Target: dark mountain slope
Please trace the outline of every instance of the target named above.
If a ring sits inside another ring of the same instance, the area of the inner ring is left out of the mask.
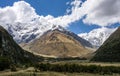
[[[37,60],[38,57],[33,55],[34,54],[28,53],[30,52],[25,51],[20,47],[18,45],[13,39],[11,35],[9,35],[9,34],[4,28],[0,26],[0,58],[8,58],[11,63],[14,64],[22,64],[32,62],[38,61]]]
[[[104,44],[94,53],[96,53],[92,60],[93,61],[106,62],[120,62],[120,27],[105,41]]]

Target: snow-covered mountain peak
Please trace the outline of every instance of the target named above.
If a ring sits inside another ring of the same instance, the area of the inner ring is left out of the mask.
[[[115,28],[109,28],[103,27],[101,28],[95,29],[91,31],[88,33],[84,33],[78,34],[79,36],[87,40],[93,45],[96,47],[97,47],[101,46],[104,42],[111,34],[112,33],[117,29]]]
[[[25,23],[17,22],[10,24],[11,23],[7,24],[1,22],[0,24],[13,36],[13,37],[16,42],[19,43],[23,42],[27,43],[35,39],[36,38],[40,37],[43,33],[49,30],[53,30],[57,29],[61,31],[66,31],[68,30],[63,27],[59,25],[53,25],[52,23],[48,22],[47,21],[47,20],[40,18],[42,17],[38,17],[33,19],[29,22]]]
[[[52,30],[56,30],[65,31],[68,30],[63,27],[59,25],[53,25],[51,29]]]

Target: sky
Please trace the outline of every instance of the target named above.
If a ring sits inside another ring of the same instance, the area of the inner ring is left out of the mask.
[[[119,26],[120,22],[120,9],[119,4],[120,6],[120,0],[0,0],[0,22],[9,23],[20,22],[24,22],[24,23],[28,22],[32,19],[37,18],[35,17],[39,17],[41,18],[41,22],[45,20],[47,22],[55,25],[59,25],[64,27],[73,32],[77,34],[83,33],[87,32],[88,33],[93,30],[95,29],[104,27],[109,28],[114,28]]]

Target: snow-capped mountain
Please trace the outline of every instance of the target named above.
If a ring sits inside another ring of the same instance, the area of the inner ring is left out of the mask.
[[[35,18],[30,21],[31,22],[24,23],[18,22],[10,24],[1,23],[0,21],[0,23],[13,37],[16,42],[19,43],[23,42],[26,43],[30,42],[35,39],[39,37],[44,33],[49,30],[59,29],[60,30],[64,32],[65,33],[72,34],[74,38],[75,37],[76,37],[78,36],[76,36],[69,31],[58,25],[54,25],[48,22],[40,17],[36,18]],[[111,33],[115,31],[116,28],[107,28],[103,27],[101,28],[95,29],[88,33],[83,33],[79,34],[79,36],[88,41],[93,45],[97,47],[98,47],[103,44],[104,41],[109,37]],[[80,38],[76,38],[78,39]]]
[[[84,33],[78,34],[79,36],[87,40],[94,46],[98,48],[98,47],[102,45],[107,38],[117,29],[115,28],[109,28],[103,27],[101,28],[95,29],[91,31],[88,33]]]
[[[38,38],[44,34],[45,33],[50,31],[48,30],[54,30],[56,29],[60,31],[65,34],[69,35],[76,39],[77,41],[81,42],[84,46],[88,47],[92,47],[92,45],[87,41],[77,35],[72,32],[69,31],[63,27],[59,25],[54,25],[50,23],[49,23],[45,20],[44,22],[43,20],[41,24],[40,20],[41,22],[41,18],[37,17],[39,18],[36,18],[32,20],[31,21],[31,22],[26,23],[22,23],[18,22],[11,24],[4,24],[1,26],[5,27],[6,30],[13,36],[14,40],[18,43],[28,43]]]
[[[36,38],[40,36],[45,32],[48,31],[48,30],[53,28],[53,25],[45,21],[41,23],[40,20],[41,22],[40,18],[37,18],[35,19],[30,22],[26,23],[22,23],[18,22],[11,24],[6,24],[2,23],[1,25],[13,36],[14,40],[18,43],[24,42],[27,43]]]

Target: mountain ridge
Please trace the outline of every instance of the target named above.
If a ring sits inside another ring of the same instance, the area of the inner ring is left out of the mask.
[[[81,40],[86,41],[82,38],[79,40],[78,36],[75,34],[69,31],[63,27],[62,27],[59,25],[44,24],[41,24],[40,21],[37,25],[36,22],[36,21],[40,19],[38,18],[39,19],[34,19],[36,20],[29,23],[21,23],[19,22],[11,24],[4,24],[3,27],[5,27],[5,28],[9,33],[10,34],[12,35],[14,39],[18,44],[23,43],[28,43],[32,41],[33,41],[41,36],[46,32],[50,30],[59,29],[61,31],[66,32],[64,33],[69,34],[73,35],[77,40],[82,42],[83,41]],[[87,40],[85,43],[86,46],[86,43],[89,43],[87,46],[93,47],[92,46]]]
[[[62,29],[62,31],[57,28],[56,29],[50,30],[49,30],[43,34],[40,38],[38,38],[32,42],[30,44],[29,42],[27,46],[24,47],[28,47],[30,51],[31,50],[32,52],[36,52],[41,54],[50,55],[54,55],[58,57],[82,57],[82,53],[83,55],[83,56],[89,52],[91,52],[87,50],[89,49],[86,49],[84,45],[86,45],[84,44],[86,43],[82,44],[79,39],[79,41],[72,35],[78,36],[76,35],[75,34],[65,30],[63,31]],[[83,39],[79,37],[76,37],[82,39],[83,43],[84,41],[87,42],[89,46],[87,47],[90,47],[89,42],[88,42]]]

